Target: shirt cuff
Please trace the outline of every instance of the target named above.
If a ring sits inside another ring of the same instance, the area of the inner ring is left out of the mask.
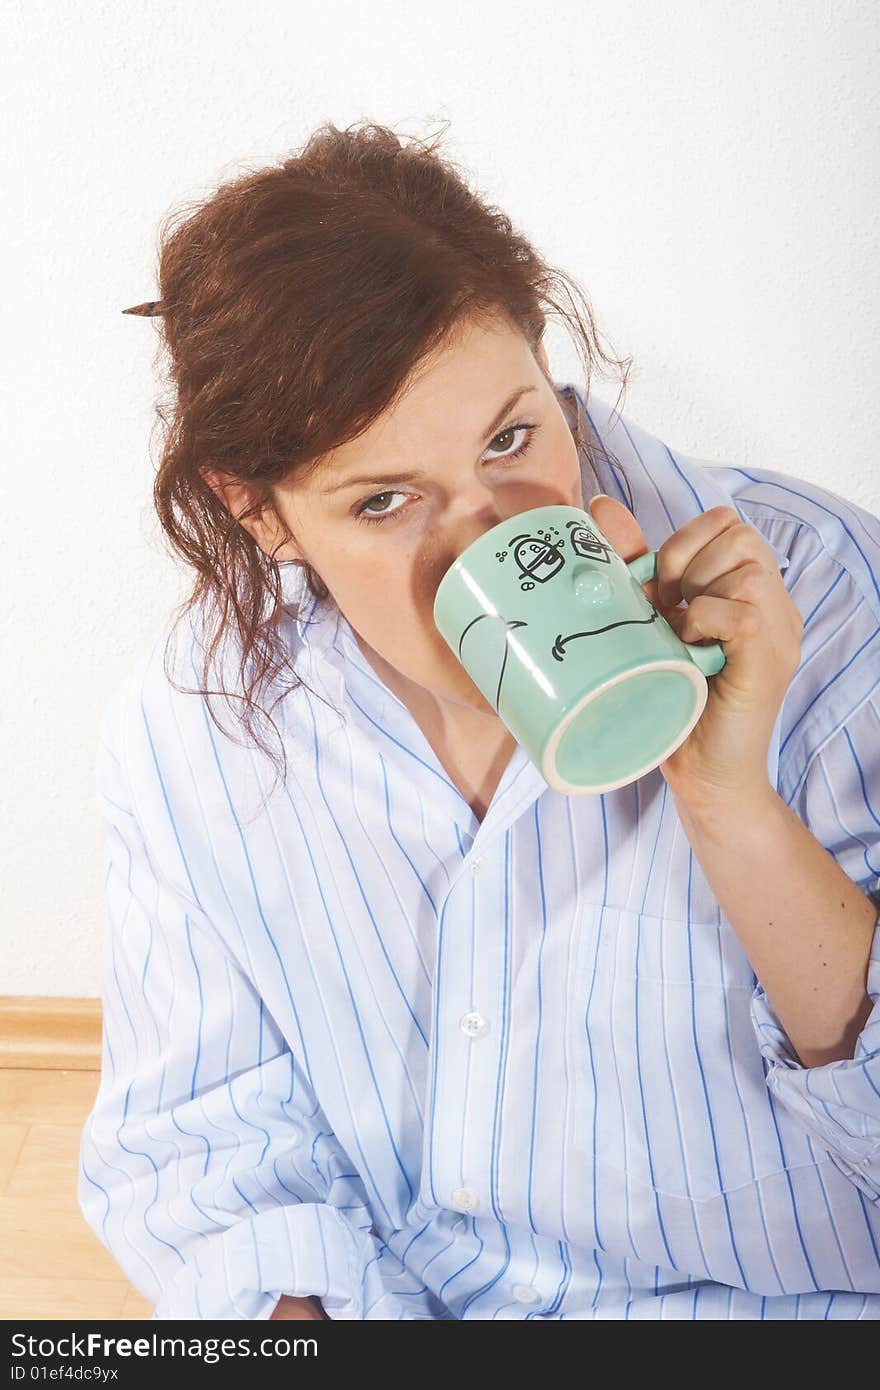
[[[369,1232],[354,1227],[340,1210],[324,1203],[301,1203],[277,1207],[238,1221],[201,1248],[196,1256],[180,1268],[163,1291],[152,1315],[153,1319],[196,1320],[230,1319],[269,1320],[281,1295],[319,1297],[328,1318],[343,1320],[384,1319],[440,1319],[449,1314],[424,1284],[402,1266],[383,1243]]]
[[[873,1008],[857,1040],[853,1058],[804,1068],[759,982],[751,1000],[751,1015],[761,1053],[767,1065],[766,1081],[771,1092],[811,1135],[818,1139],[837,1167],[871,1199],[880,1202],[880,917],[875,927],[867,975],[867,989]]]

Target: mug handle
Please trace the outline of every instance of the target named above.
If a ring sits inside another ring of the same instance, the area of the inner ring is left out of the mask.
[[[721,643],[714,642],[704,645],[692,643],[683,643],[697,667],[706,677],[716,674],[727,664]],[[640,585],[657,578],[657,550],[651,550],[625,564],[630,573]]]

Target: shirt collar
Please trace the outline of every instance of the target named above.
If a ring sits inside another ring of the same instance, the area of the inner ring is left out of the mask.
[[[624,501],[639,522],[651,549],[658,549],[668,537],[695,516],[716,506],[732,507],[746,523],[753,524],[723,483],[721,466],[676,452],[674,456],[664,443],[614,411],[607,403],[591,396],[588,409],[577,387],[562,387],[571,400],[579,435],[590,440],[593,464],[586,464],[598,484],[591,496],[600,491]],[[788,568],[790,560],[782,545],[762,530],[761,534],[773,552],[781,572]],[[618,459],[626,459],[625,469]]]

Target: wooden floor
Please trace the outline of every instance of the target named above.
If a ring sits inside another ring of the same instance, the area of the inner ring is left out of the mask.
[[[0,1069],[0,1320],[43,1319],[87,1320],[150,1319],[153,1306],[137,1292],[83,1218],[76,1197],[79,1146],[82,1128],[99,1086],[98,1071]]]

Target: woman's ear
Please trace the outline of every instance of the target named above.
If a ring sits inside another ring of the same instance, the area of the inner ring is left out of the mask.
[[[204,482],[212,489],[229,512],[251,536],[266,554],[282,560],[303,560],[301,550],[290,540],[276,551],[281,534],[281,529],[277,517],[269,503],[264,504],[263,510],[245,517],[241,515],[257,502],[259,494],[256,488],[221,470],[202,465],[198,471]]]

